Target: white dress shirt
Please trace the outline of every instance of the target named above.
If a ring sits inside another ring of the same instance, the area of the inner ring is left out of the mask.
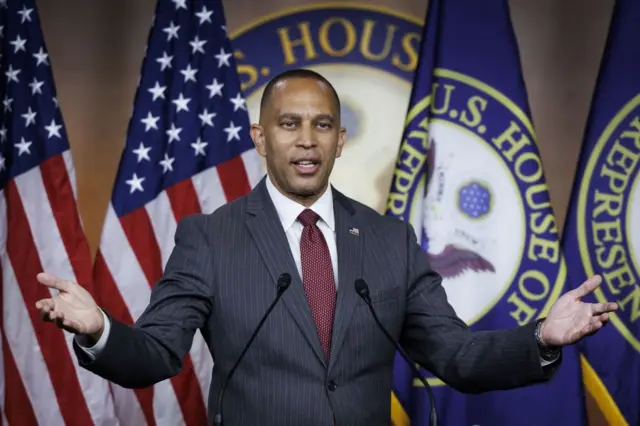
[[[271,199],[275,207],[288,240],[290,248],[300,276],[302,278],[300,243],[303,226],[297,219],[301,212],[307,208],[283,195],[274,185],[271,180],[267,177],[266,185]],[[335,282],[338,287],[338,275],[337,248],[335,232],[335,219],[333,205],[333,195],[329,186],[327,189],[315,203],[308,208],[319,215],[320,219],[318,220],[317,225],[323,234],[328,246],[329,251],[331,258]]]

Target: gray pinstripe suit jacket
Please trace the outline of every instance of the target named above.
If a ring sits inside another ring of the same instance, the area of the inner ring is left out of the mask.
[[[550,379],[560,362],[542,369],[532,324],[505,331],[470,332],[447,301],[439,276],[433,271],[418,246],[413,229],[399,220],[383,216],[333,189],[339,269],[339,288],[330,361],[326,362],[287,240],[263,181],[248,195],[222,207],[212,214],[187,217],[179,223],[175,238],[176,246],[168,262],[164,276],[153,289],[150,304],[133,328],[112,319],[111,331],[103,351],[93,362],[76,346],[80,363],[89,370],[124,387],[144,387],[178,374],[196,329],[201,329],[215,359],[209,399],[210,418],[214,412],[221,383],[275,295],[277,276],[287,271],[294,279],[259,334],[227,389],[224,406],[225,425],[330,426],[334,415],[338,426],[380,426],[389,424],[394,349],[377,327],[368,309],[354,291],[353,282],[362,276],[369,285],[374,306],[383,324],[415,360],[456,389],[472,393],[519,387]],[[348,232],[351,227],[359,228],[359,236]]]

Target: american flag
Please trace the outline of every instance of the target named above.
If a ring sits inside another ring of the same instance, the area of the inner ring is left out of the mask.
[[[262,176],[262,166],[249,135],[249,117],[226,28],[221,0],[159,0],[157,4],[126,139],[94,266],[97,301],[117,319],[130,324],[137,319],[149,302],[151,289],[160,277],[173,247],[177,222],[186,215],[211,212],[220,206],[249,192]],[[200,332],[197,336],[178,376],[141,390],[131,390],[112,385],[118,416],[124,424],[147,425],[203,425],[206,421],[206,409],[213,361]]]
[[[62,115],[58,106],[52,71],[34,0],[0,0],[0,153],[0,308],[0,405],[2,413],[0,423],[11,425],[118,425],[108,382],[79,367],[72,348],[72,336],[52,324],[44,323],[34,305],[37,300],[51,296],[50,290],[36,281],[36,273],[44,271],[82,283],[92,292],[90,251],[84,234],[77,207],[75,174]]]

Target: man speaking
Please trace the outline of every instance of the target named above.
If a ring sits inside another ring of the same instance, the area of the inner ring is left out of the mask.
[[[586,304],[581,299],[602,283],[600,277],[593,277],[557,300],[546,319],[510,330],[472,332],[450,307],[439,276],[429,265],[410,225],[378,213],[338,192],[328,184],[335,159],[341,155],[346,133],[340,122],[340,102],[333,86],[321,76],[309,70],[293,70],[278,75],[266,86],[261,103],[259,124],[252,125],[251,136],[260,155],[266,159],[267,175],[249,194],[210,213],[187,217],[178,224],[174,247],[161,280],[153,287],[150,303],[133,327],[119,322],[98,307],[89,293],[77,284],[41,272],[37,280],[61,293],[36,303],[44,318],[76,334],[74,347],[81,366],[123,387],[145,387],[178,374],[198,328],[208,343],[215,363],[209,398],[209,419],[219,412],[218,399],[224,385],[223,420],[225,425],[331,426],[380,426],[389,424],[394,348],[383,329],[418,363],[458,391],[472,393],[515,388],[550,380],[561,362],[561,347],[575,342],[601,328],[617,304]],[[272,305],[257,335],[253,333]],[[254,340],[236,365],[253,334]],[[236,364],[232,380],[225,381]]]

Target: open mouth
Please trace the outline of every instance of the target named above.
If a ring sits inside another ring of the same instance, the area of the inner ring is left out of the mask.
[[[293,163],[298,173],[305,175],[314,174],[318,170],[320,166],[320,162],[315,160],[301,160],[295,161]]]

